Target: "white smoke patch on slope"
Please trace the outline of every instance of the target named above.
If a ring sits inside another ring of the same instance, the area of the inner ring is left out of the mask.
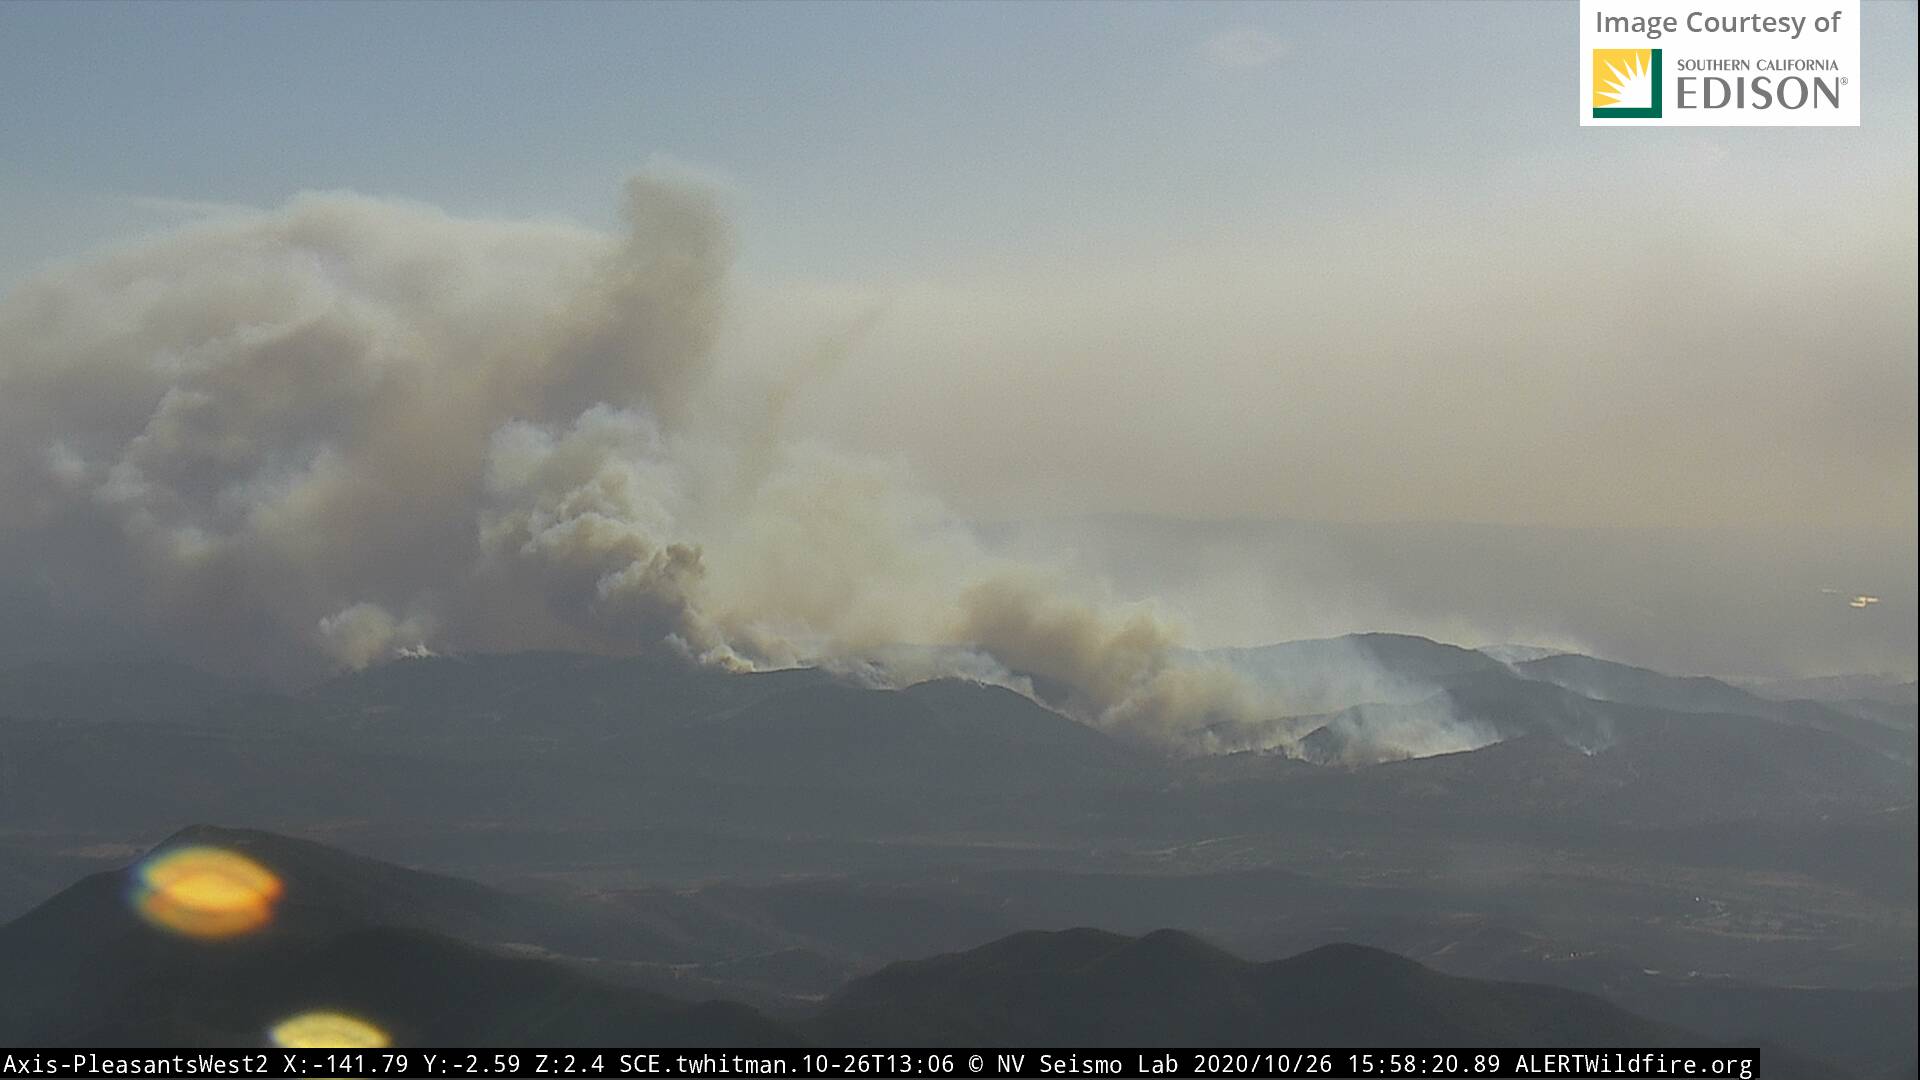
[[[895,463],[854,457],[780,435],[784,410],[805,383],[820,380],[880,312],[862,314],[757,405],[713,372],[713,344],[726,303],[731,242],[726,218],[703,188],[645,176],[628,184],[624,236],[556,225],[457,219],[432,208],[343,194],[302,195],[279,209],[209,222],[49,271],[0,302],[0,552],[35,568],[53,596],[102,611],[203,666],[285,679],[427,651],[563,648],[618,652],[674,647],[698,662],[734,667],[820,663],[878,680],[954,673],[1038,692],[1087,722],[1157,740],[1221,719],[1256,719],[1280,704],[1223,665],[1194,661],[1174,620],[1033,563],[990,554]]]
[[[1501,741],[1502,736],[1492,723],[1459,715],[1441,695],[1417,703],[1389,705],[1362,705],[1340,712],[1310,736],[1301,747],[1301,756],[1322,764],[1363,765],[1381,761],[1424,757],[1475,750]]]
[[[377,604],[361,602],[321,619],[318,626],[318,635],[322,649],[346,666],[358,669],[386,657],[421,655],[429,653],[425,641],[430,635],[429,624],[417,618],[398,618]]]

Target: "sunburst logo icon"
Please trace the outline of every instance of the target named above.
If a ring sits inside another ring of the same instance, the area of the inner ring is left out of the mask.
[[[1592,49],[1592,115],[1596,118],[1658,118],[1662,116],[1662,49],[1610,49]]]

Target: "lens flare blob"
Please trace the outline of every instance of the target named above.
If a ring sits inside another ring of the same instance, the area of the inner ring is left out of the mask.
[[[374,1048],[390,1046],[390,1036],[379,1027],[365,1020],[343,1013],[325,1010],[316,1010],[301,1013],[283,1020],[271,1029],[270,1034],[276,1046],[291,1048]]]
[[[212,940],[241,936],[261,929],[271,921],[283,887],[279,878],[270,870],[244,855],[218,848],[194,846],[174,849],[155,855],[137,869],[134,903],[142,918],[158,928],[192,938]]]

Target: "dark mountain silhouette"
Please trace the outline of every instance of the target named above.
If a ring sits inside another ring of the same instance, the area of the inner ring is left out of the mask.
[[[1708,1044],[1697,1032],[1643,1018],[1589,994],[1553,986],[1448,976],[1390,952],[1349,944],[1328,945],[1279,961],[1251,964],[1186,933],[1164,929],[1137,938],[1082,928],[1018,934],[967,952],[898,963],[846,986],[804,1029],[823,1042],[899,1045],[1228,1047],[1277,1044],[1354,1046],[1659,1048]],[[1760,1040],[1767,1076],[1823,1080],[1840,1074],[1803,1053]]]
[[[1131,747],[1003,688],[949,679],[924,683],[899,691],[832,685],[802,687],[766,697],[736,712],[672,729],[656,751],[717,790],[750,792],[751,805],[779,801],[782,815],[855,827],[882,819],[892,828],[966,828],[1036,816],[1072,816],[1079,793],[1137,782],[1146,776],[1152,760]]]
[[[899,963],[847,986],[810,1029],[827,1041],[860,1040],[911,1045],[1241,1045],[1285,1043],[1331,1045],[1670,1046],[1699,1038],[1637,1017],[1586,994],[1553,988],[1450,977],[1389,953],[1358,946],[1328,946],[1279,962],[1250,964],[1186,934],[1164,930],[1136,938],[1088,929],[1023,933],[965,953]]]
[[[1920,700],[1914,680],[1881,674],[1862,674],[1795,678],[1764,678],[1735,680],[1736,684],[1761,696],[1781,700],[1809,700],[1836,703],[1855,703],[1868,701],[1886,704],[1912,706]]]
[[[249,704],[271,700],[276,696],[262,688],[206,673],[181,663],[152,660],[45,661],[0,670],[0,716],[171,724],[202,723],[243,710]]]
[[[1367,765],[1378,761],[1383,750],[1391,756],[1433,756],[1434,749],[1418,754],[1393,754],[1393,748],[1408,743],[1418,747],[1424,734],[1446,750],[1470,749],[1500,741],[1540,735],[1581,751],[1603,750],[1616,740],[1612,716],[1594,701],[1549,684],[1515,680],[1503,669],[1479,671],[1455,677],[1449,687],[1417,702],[1368,704],[1351,707],[1327,718],[1301,741],[1302,757],[1323,764]],[[1464,745],[1447,746],[1450,735]]]
[[[666,651],[619,657],[550,652],[414,657],[328,678],[295,697],[296,713],[303,725],[338,732],[342,727],[428,736],[495,731],[620,735],[683,723],[735,710],[782,691],[835,682],[829,674],[809,667],[742,674],[702,667]]]
[[[1513,728],[1530,725],[1546,730],[1518,733],[1478,749],[1351,768],[1305,770],[1271,755],[1252,755],[1247,762],[1199,762],[1192,772],[1216,782],[1206,791],[1241,817],[1400,820],[1412,827],[1482,828],[1538,833],[1571,825],[1680,828],[1737,821],[1779,822],[1825,820],[1893,809],[1912,816],[1916,779],[1912,765],[1814,728],[1756,717],[1674,712],[1590,701],[1544,685],[1519,696],[1547,703],[1536,712],[1521,706],[1504,715],[1481,703],[1470,713]],[[1595,749],[1571,744],[1559,733],[1574,723],[1586,724],[1589,735],[1607,740]],[[1319,744],[1332,754],[1339,743],[1331,735]]]
[[[1208,661],[1223,664],[1279,692],[1297,714],[1331,713],[1360,704],[1407,704],[1426,698],[1464,678],[1507,671],[1498,660],[1479,652],[1411,635],[1371,633],[1245,648],[1218,648],[1195,655]]]
[[[241,702],[222,697],[143,722],[116,716],[97,722],[41,709],[0,719],[0,816],[11,823],[73,829],[122,827],[129,821],[245,820],[271,824],[336,819],[580,822],[636,821],[864,833],[1026,822],[1081,815],[1076,801],[1090,791],[1152,781],[1139,775],[1153,758],[1007,690],[943,679],[901,691],[856,687],[815,669],[738,674],[701,669],[674,658],[520,655],[408,659],[324,682],[301,695]],[[88,774],[120,778],[106,790],[73,782]],[[138,677],[111,692],[116,701],[138,697]],[[353,775],[351,788],[330,781]]]
[[[1207,656],[1232,662],[1289,671],[1313,671],[1336,672],[1352,667],[1354,659],[1366,660],[1386,672],[1409,679],[1439,680],[1501,668],[1500,662],[1484,653],[1414,635],[1387,633],[1357,633],[1334,638],[1301,640],[1254,647],[1208,649]]]
[[[1794,708],[1816,703],[1765,698],[1712,677],[1674,675],[1574,653],[1562,653],[1514,664],[1512,669],[1527,678],[1551,683],[1596,700],[1651,706],[1677,711],[1756,715],[1789,719],[1803,714]]]
[[[258,1045],[273,1022],[308,1009],[347,1009],[414,1043],[578,1042],[648,1032],[663,1042],[788,1043],[792,1033],[742,1007],[701,1007],[599,982],[549,962],[506,958],[456,938],[497,942],[584,935],[576,913],[534,898],[510,896],[461,879],[403,869],[285,836],[197,826],[156,847],[156,854],[203,846],[246,855],[275,874],[285,891],[266,927],[236,939],[202,942],[160,930],[133,912],[135,868],[90,876],[0,931],[0,1042],[141,1045]],[[638,952],[671,945],[631,940],[632,925],[604,937]]]
[[[397,1039],[416,1044],[606,1043],[617,1036],[667,1044],[761,1045],[791,1043],[795,1034],[745,1007],[723,1003],[697,1005],[594,979],[554,962],[506,956],[456,939],[470,934],[483,940],[550,931],[566,919],[537,900],[509,896],[473,883],[409,870],[272,834],[200,827],[182,831],[155,853],[207,846],[247,855],[272,872],[285,888],[268,925],[248,935],[212,941],[187,938],[150,925],[133,911],[136,868],[91,876],[0,930],[0,1042],[51,1045],[261,1045],[273,1023],[311,1009],[343,1010],[375,1022]]]
[[[1898,721],[1899,706],[1868,710],[1848,709],[1837,704],[1808,700],[1781,700],[1762,696],[1709,677],[1679,677],[1577,654],[1560,654],[1514,665],[1513,670],[1524,677],[1551,683],[1586,698],[1679,712],[1763,717],[1828,732],[1911,763],[1915,762],[1915,732],[1912,724]]]
[[[1728,1044],[1752,1045],[1765,1041],[1791,1039],[1797,1053],[1834,1064],[1851,1076],[1873,1076],[1886,1070],[1889,1062],[1910,1060],[1915,1048],[1920,1002],[1915,989],[1857,990],[1774,987],[1653,984],[1640,988],[1636,1008]]]
[[[138,918],[129,902],[138,868],[90,877],[0,930],[0,1042],[79,1045],[261,1045],[277,1022],[311,1010],[342,1011],[376,1024],[400,1044],[483,1045],[549,1044],[768,1045],[811,1039],[847,1045],[1073,1043],[1088,1045],[1252,1045],[1287,1040],[1354,1045],[1672,1045],[1697,1039],[1573,991],[1445,976],[1381,950],[1336,945],[1270,964],[1250,964],[1186,934],[1163,930],[1136,939],[1094,930],[1019,933],[961,953],[899,963],[850,984],[810,1017],[778,1022],[742,1005],[716,1001],[695,1004],[587,975],[574,965],[516,956],[460,938],[547,930],[554,909],[464,881],[409,870],[271,834],[197,827],[175,836],[149,858],[208,848],[248,856],[284,886],[270,922],[252,933],[218,940],[185,938]]]
[[[1896,744],[1911,733],[1807,702],[1772,702],[1711,680],[1678,680],[1578,657],[1552,657],[1519,666],[1540,675],[1578,673],[1610,698],[1594,699],[1542,678],[1521,678],[1485,655],[1415,638],[1374,635],[1301,645],[1300,656],[1364,654],[1414,673],[1379,689],[1391,695],[1416,687],[1422,696],[1363,705],[1314,722],[1300,752],[1340,770],[1296,769],[1274,757],[1182,762],[1122,742],[1006,690],[948,678],[896,691],[854,685],[813,669],[734,674],[699,668],[673,657],[608,658],[549,653],[408,659],[329,680],[297,696],[239,695],[216,681],[197,699],[169,667],[157,697],[171,703],[140,719],[115,704],[104,721],[65,715],[63,702],[140,700],[145,667],[97,669],[92,689],[41,685],[0,728],[0,816],[21,827],[124,829],[128,822],[230,820],[292,825],[319,820],[609,823],[861,836],[990,829],[1036,832],[1165,829],[1198,813],[1243,830],[1282,807],[1338,808],[1359,802],[1369,817],[1411,813],[1486,820],[1512,814],[1681,826],[1740,818],[1874,811],[1913,803],[1915,772]],[[1439,733],[1429,751],[1486,745],[1472,752],[1361,769],[1383,745],[1421,747],[1421,733]],[[1270,787],[1225,804],[1205,791],[1221,778]],[[1672,684],[1679,707],[1647,705]],[[88,775],[117,778],[107,790],[77,782]],[[1748,713],[1702,711],[1707,705],[1752,706]],[[1453,729],[1478,733],[1461,743],[1445,737]]]
[[[838,985],[859,966],[993,939],[1015,928],[981,906],[919,889],[823,880],[749,886],[724,883],[701,889],[576,890],[552,886],[510,891],[385,863],[312,842],[258,831],[194,826],[157,845],[154,854],[199,846],[241,854],[270,869],[286,891],[269,930],[241,942],[216,945],[216,954],[242,953],[259,944],[305,948],[369,930],[426,934],[515,955],[555,958],[611,981],[681,997],[712,995],[781,1003],[790,992],[823,992]],[[46,972],[10,1009],[19,1017],[75,1015],[125,979],[144,979],[140,950],[158,949],[169,958],[205,956],[205,946],[185,948],[163,939],[133,913],[137,871],[131,868],[91,876],[0,930],[0,962],[10,970]]]
[[[1509,664],[1485,653],[1405,635],[1364,634],[1246,649],[1214,649],[1203,655],[1241,670],[1297,704],[1323,706],[1325,713],[1298,717],[1219,722],[1208,729],[1214,744],[1230,749],[1266,747],[1300,735],[1299,755],[1321,764],[1354,765],[1475,748],[1504,739],[1543,733],[1584,751],[1610,746],[1614,733],[1604,705],[1627,705],[1673,713],[1755,717],[1812,728],[1910,765],[1915,761],[1916,738],[1912,707],[1882,702],[1826,702],[1767,698],[1714,678],[1674,676],[1567,652]]]
[[[71,1045],[263,1045],[273,1025],[311,1010],[342,1011],[377,1025],[398,1045],[486,1046],[655,1044],[663,1046],[782,1046],[798,1042],[797,1033],[744,1005],[720,1001],[689,1003],[592,978],[550,961],[508,957],[423,931],[380,928],[351,931],[316,941],[282,940],[229,951],[209,962],[206,954],[157,956],[118,986],[88,1000],[88,1007],[14,1037],[35,1043]]]
[[[889,691],[814,669],[732,675],[664,656],[614,658],[553,653],[415,658],[341,675],[298,693],[267,694],[133,664],[40,668],[0,722],[0,917],[24,911],[65,883],[192,820],[244,821],[513,886],[506,895],[430,875],[398,881],[317,850],[266,840],[296,885],[284,910],[288,933],[308,923],[327,941],[371,931],[429,935],[482,950],[482,959],[541,957],[634,992],[740,1000],[784,1015],[893,959],[968,949],[1022,928],[1097,925],[1133,934],[1180,925],[1262,960],[1341,940],[1384,946],[1454,975],[1558,982],[1636,1007],[1637,979],[1810,988],[1911,986],[1915,849],[1914,767],[1824,714],[1709,684],[1557,657],[1523,661],[1560,680],[1522,676],[1493,657],[1415,638],[1371,636],[1302,645],[1294,654],[1409,674],[1341,684],[1385,696],[1313,740],[1368,739],[1371,724],[1423,723],[1427,714],[1488,727],[1495,741],[1471,751],[1361,765],[1330,748],[1325,766],[1274,752],[1185,757],[1119,740],[1005,689],[950,678]],[[78,973],[47,969],[48,998],[82,1016],[121,982],[84,982],[88,969],[148,978],[119,952]],[[98,933],[75,954],[148,928],[127,918],[124,874],[100,888]],[[1796,1029],[1781,1008],[1764,1027],[1799,1045],[1833,1046],[1811,1027],[1839,1023],[1823,1005]],[[251,851],[246,833],[202,841]],[[138,708],[146,680],[156,679],[152,711]],[[1571,691],[1568,670],[1597,680]]]

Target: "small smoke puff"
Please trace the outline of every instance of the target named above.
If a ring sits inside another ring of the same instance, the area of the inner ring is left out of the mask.
[[[385,658],[406,654],[418,654],[423,651],[428,628],[416,619],[399,619],[377,604],[361,602],[321,619],[318,625],[318,636],[327,653],[344,667],[358,669]]]

